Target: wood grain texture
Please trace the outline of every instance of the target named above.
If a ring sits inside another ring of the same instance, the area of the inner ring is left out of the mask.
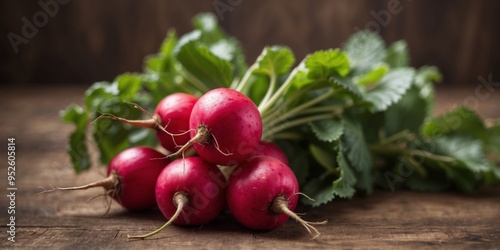
[[[387,42],[403,39],[408,41],[411,52],[413,66],[436,65],[443,71],[446,84],[474,85],[478,76],[492,74],[498,78],[500,66],[500,17],[498,13],[500,2],[493,0],[444,0],[440,1],[424,0],[342,0],[290,1],[284,0],[262,1],[242,1],[232,1],[238,4],[221,13],[221,24],[228,33],[238,38],[243,44],[249,63],[253,62],[266,45],[282,44],[291,47],[299,61],[307,54],[320,49],[339,47],[355,30],[367,28],[378,31]],[[228,3],[228,0],[199,1],[195,0],[160,0],[126,1],[71,0],[67,5],[61,5],[57,13],[25,44],[19,45],[19,52],[15,53],[7,37],[10,32],[21,35],[23,26],[22,17],[30,19],[42,8],[35,1],[0,1],[0,67],[0,83],[51,83],[55,82],[86,83],[104,80],[111,80],[117,75],[126,71],[142,71],[144,56],[156,52],[167,30],[174,27],[180,35],[192,30],[191,18],[199,12],[217,12],[214,6],[216,2]],[[399,3],[396,11],[390,12],[389,3]]]
[[[479,249],[492,249],[500,247],[500,187],[491,187],[466,195],[451,192],[437,193],[418,193],[402,190],[391,192],[377,190],[369,197],[357,196],[350,200],[337,200],[317,208],[299,207],[297,211],[308,213],[303,217],[312,221],[328,219],[329,224],[317,228],[323,233],[317,240],[312,240],[305,230],[297,223],[290,221],[280,228],[270,232],[254,232],[241,226],[228,214],[223,214],[212,223],[199,227],[170,227],[155,237],[142,241],[127,241],[126,234],[139,234],[151,231],[164,223],[164,218],[158,210],[139,213],[127,212],[113,202],[109,215],[103,216],[107,205],[102,197],[87,203],[88,198],[101,194],[102,190],[77,191],[70,193],[58,192],[35,196],[41,190],[39,186],[57,185],[62,186],[86,183],[104,176],[104,168],[95,168],[78,176],[74,174],[65,152],[67,135],[73,130],[72,126],[60,123],[57,112],[73,102],[80,103],[84,88],[80,86],[59,86],[22,88],[18,87],[2,88],[0,95],[2,101],[0,133],[4,139],[12,136],[16,138],[18,160],[16,210],[17,236],[14,244],[7,241],[5,233],[0,234],[0,248],[45,249],[217,249],[225,248],[238,249],[330,249],[334,248],[349,249],[408,249],[412,248]],[[444,112],[453,106],[461,103],[464,98],[474,93],[472,88],[438,91],[438,112]],[[498,103],[500,92],[492,94],[491,98],[483,101],[479,111],[483,117],[499,117]],[[6,181],[0,181],[0,231],[6,231]],[[0,179],[6,180],[6,166],[2,164],[0,170]],[[1,147],[1,154],[5,155],[5,147]]]

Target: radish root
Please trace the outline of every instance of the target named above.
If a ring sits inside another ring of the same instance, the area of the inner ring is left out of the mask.
[[[110,119],[115,120],[138,127],[154,129],[162,126],[159,126],[158,121],[152,118],[153,119],[143,120],[130,120],[116,116],[112,114],[106,113],[101,113],[101,115],[96,118],[92,123],[96,123],[98,119]]]
[[[274,213],[278,214],[283,213],[294,219],[305,227],[306,229],[313,238],[311,239],[314,239],[320,236],[321,234],[313,225],[322,225],[327,223],[327,220],[319,222],[312,222],[306,221],[299,216],[288,208],[288,203],[287,199],[283,196],[279,196],[274,199],[270,209]]]
[[[178,192],[174,194],[173,201],[177,208],[176,212],[174,214],[164,225],[152,232],[144,235],[140,235],[136,236],[127,235],[128,239],[137,239],[144,240],[144,239],[155,235],[160,232],[168,226],[174,221],[178,218],[183,209],[189,202],[189,200],[187,196],[184,192]]]
[[[146,114],[146,115],[150,117],[150,119],[144,120],[131,120],[119,117],[115,115],[108,113],[100,113],[101,115],[96,118],[92,123],[96,123],[98,121],[97,120],[105,118],[119,121],[128,124],[138,127],[148,128],[152,129],[156,129],[157,128],[170,135],[161,124],[161,120],[159,116],[155,114],[155,115],[152,114],[138,104],[131,102],[126,101],[124,102],[131,105],[135,108]]]
[[[103,194],[96,195],[90,198],[86,201],[87,203],[100,196],[105,196],[106,201],[107,205],[107,209],[103,215],[104,216],[108,214],[111,208],[112,200],[107,200],[109,194],[112,198],[119,193],[120,185],[120,181],[117,172],[113,170],[108,177],[98,181],[84,185],[80,186],[66,187],[56,187],[49,185],[51,189],[46,189],[45,187],[41,186],[43,190],[35,195],[36,196],[46,193],[57,191],[83,190],[96,187],[102,187],[105,189],[105,193]]]
[[[48,185],[52,188],[50,189],[46,189],[45,187],[41,186],[43,190],[35,195],[36,196],[40,195],[44,193],[48,193],[56,191],[82,190],[85,190],[91,188],[98,187],[102,187],[107,191],[106,194],[110,193],[113,195],[119,192],[119,190],[120,182],[119,177],[116,171],[112,171],[109,176],[101,180],[95,182],[80,186],[66,187],[55,187],[51,185]],[[89,199],[92,200],[93,198]]]
[[[102,187],[106,190],[117,190],[119,186],[119,179],[118,175],[116,171],[112,171],[109,176],[102,180],[80,186],[68,187],[56,187],[56,189],[61,191],[74,190],[84,190],[95,187]]]

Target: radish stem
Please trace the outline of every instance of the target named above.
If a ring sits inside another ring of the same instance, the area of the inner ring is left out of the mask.
[[[164,225],[152,232],[144,235],[134,236],[127,235],[128,239],[138,239],[142,240],[149,237],[153,236],[158,233],[160,232],[178,218],[183,209],[189,202],[189,200],[187,196],[188,195],[183,192],[178,192],[174,194],[173,201],[177,208],[176,212],[174,214]]]
[[[278,99],[282,97],[283,92],[289,87],[292,82],[292,81],[295,76],[299,71],[299,67],[296,67],[290,74],[286,80],[280,87],[272,96],[267,103],[262,103],[261,108],[260,106],[259,110],[261,114],[265,114],[278,100]]]
[[[269,76],[270,78],[270,82],[266,93],[259,106],[259,109],[268,102],[274,90],[276,85],[277,77],[275,73],[273,72],[271,72]]]
[[[264,131],[263,140],[267,140],[271,139],[272,135],[279,132],[286,130],[286,129],[300,125],[306,124],[314,121],[332,118],[334,117],[334,114],[321,114],[319,115],[315,115],[302,118],[293,120],[289,122],[285,121],[279,125],[272,127],[274,125],[269,125],[265,126]]]
[[[167,156],[169,158],[176,157],[182,154],[191,146],[195,143],[209,143],[211,138],[211,134],[207,127],[203,125],[199,125],[196,132],[195,136],[194,136],[185,144],[178,150],[175,152]]]
[[[304,110],[326,99],[332,95],[334,91],[330,90],[325,93],[312,100],[298,106],[284,114],[278,117],[275,117],[273,120],[270,124],[266,124],[266,122],[264,122],[264,126],[269,127],[271,127],[275,125],[281,121],[283,121],[291,117],[298,115]]]
[[[256,63],[255,65],[254,63],[246,72],[239,83],[238,84],[234,89],[240,92],[242,92],[244,88],[248,85],[248,82],[250,78],[253,73],[253,72],[257,67]]]

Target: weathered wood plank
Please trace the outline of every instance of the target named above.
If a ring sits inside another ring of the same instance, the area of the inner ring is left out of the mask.
[[[16,211],[17,243],[7,242],[5,233],[0,234],[0,247],[68,249],[178,248],[202,248],[217,249],[230,247],[231,249],[284,248],[300,249],[309,248],[370,248],[393,249],[420,247],[427,248],[496,248],[500,246],[500,187],[492,187],[465,195],[451,192],[441,193],[418,193],[401,190],[390,192],[378,190],[369,197],[358,196],[350,200],[338,200],[318,208],[299,207],[298,212],[306,212],[305,218],[312,221],[328,219],[329,224],[317,228],[324,234],[319,238],[312,241],[305,230],[297,223],[290,221],[280,228],[270,232],[254,232],[241,226],[228,214],[223,214],[212,223],[199,227],[170,227],[156,237],[142,241],[127,241],[127,234],[142,234],[161,226],[165,220],[158,210],[139,213],[126,212],[113,202],[110,212],[105,216],[106,204],[102,197],[87,203],[88,198],[101,194],[101,190],[76,191],[71,193],[56,192],[35,196],[41,190],[39,186],[57,185],[62,186],[87,183],[103,176],[104,168],[97,168],[77,176],[73,172],[65,155],[66,137],[73,128],[60,122],[56,113],[72,102],[80,102],[84,87],[60,87],[58,88],[13,88],[0,92],[2,103],[2,117],[9,117],[1,122],[0,131],[3,136],[15,136],[18,147],[18,155]],[[462,90],[438,96],[441,112],[460,102],[474,91]],[[481,114],[485,117],[499,116],[497,95],[481,103]],[[0,209],[1,231],[6,232],[7,204],[2,197]],[[6,183],[0,180],[1,197],[6,196]],[[2,164],[0,176],[5,180],[6,170]]]
[[[318,240],[311,240],[301,226],[291,221],[283,227],[271,232],[253,232],[242,227],[227,214],[221,216],[213,223],[199,227],[171,227],[152,239],[138,242],[128,242],[125,235],[145,233],[161,226],[164,221],[159,211],[136,213],[127,212],[114,205],[112,211],[105,217],[101,217],[99,212],[105,211],[103,207],[89,211],[96,202],[87,205],[81,200],[69,199],[67,195],[59,194],[44,198],[57,204],[57,212],[49,215],[32,215],[25,213],[19,214],[19,236],[17,246],[27,247],[86,248],[90,246],[98,246],[103,248],[148,247],[164,246],[173,247],[219,248],[229,245],[244,248],[279,248],[283,247],[302,248],[311,247],[315,248],[326,247],[389,247],[432,246],[471,247],[477,245],[484,247],[492,247],[500,245],[500,196],[498,187],[465,196],[454,193],[441,193],[433,194],[398,191],[394,193],[379,191],[369,197],[359,197],[346,201],[335,201],[331,204],[314,209],[301,208],[300,211],[308,212],[307,218],[312,220],[329,219],[329,225],[319,227],[323,234]],[[85,207],[74,211],[78,207]]]

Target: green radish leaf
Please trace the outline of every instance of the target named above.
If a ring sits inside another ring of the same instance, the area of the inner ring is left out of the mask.
[[[456,159],[458,164],[465,168],[466,168],[475,173],[487,172],[491,170],[492,165],[486,160],[481,142],[467,137],[459,136],[441,136],[433,140],[435,144],[436,148],[436,154],[448,156]]]
[[[211,13],[203,13],[196,15],[193,19],[193,24],[194,28],[201,31],[203,35],[203,40],[207,43],[212,43],[216,41],[218,41],[224,37],[223,33],[218,24],[218,22],[216,16]]]
[[[151,96],[153,103],[157,104],[162,99],[169,94],[182,91],[181,85],[174,80],[178,73],[175,68],[176,61],[173,52],[178,40],[175,31],[169,31],[161,46],[160,51],[156,54],[145,57],[145,65],[144,72],[141,76],[144,87],[147,89]]]
[[[348,56],[351,68],[352,68],[359,72],[363,72],[369,70],[375,65],[381,63],[384,59],[386,55],[385,47],[385,43],[380,36],[376,33],[367,30],[358,32],[349,37],[345,43],[343,49]]]
[[[210,89],[221,87],[227,87],[230,85],[232,78],[232,66],[230,62],[214,55],[206,46],[200,44],[196,41],[191,41],[181,46],[176,56],[177,60],[181,63],[184,68],[199,81],[206,85]]]
[[[344,116],[343,122],[344,126],[344,131],[343,135],[341,139],[342,145],[348,159],[353,168],[360,172],[368,171],[372,166],[372,156],[365,139],[361,124],[356,120]]]
[[[166,36],[161,45],[159,50],[159,54],[166,57],[173,56],[173,52],[178,41],[178,39],[175,30],[169,30]]]
[[[311,128],[314,133],[319,140],[327,142],[331,142],[335,141],[339,139],[343,132],[343,123],[335,119],[330,119],[326,120],[322,120],[311,122],[310,125]]]
[[[99,107],[107,100],[111,100],[116,99],[119,95],[119,91],[117,83],[112,84],[108,82],[96,82],[87,89],[85,93],[84,100],[85,106],[87,110],[99,110]]]
[[[93,125],[92,135],[100,152],[100,160],[103,164],[107,165],[114,156],[123,150],[130,147],[139,145],[152,146],[156,145],[155,135],[149,131],[146,133],[142,132],[145,128],[138,128],[129,126],[118,121],[107,119],[98,119]],[[98,111],[101,113],[108,113],[131,120],[140,119],[144,119],[144,114],[139,110],[130,105],[117,100],[112,102],[103,103]],[[143,103],[137,102],[140,100],[134,100],[138,104],[144,107]],[[96,118],[99,114],[95,114]]]
[[[413,85],[407,92],[398,102],[389,107],[385,113],[385,136],[388,137],[404,130],[407,130],[414,133],[418,133],[422,125],[427,117],[427,112],[425,108],[428,102],[419,94],[419,89]]]
[[[354,117],[358,120],[362,127],[364,137],[366,141],[369,145],[373,144],[377,144],[381,138],[381,132],[384,131],[385,123],[385,112],[372,113],[365,107],[358,107],[360,108],[346,110],[349,117]]]
[[[231,62],[233,69],[233,73],[234,77],[242,77],[248,68],[243,50],[240,44],[236,39],[229,38],[225,38],[220,40],[215,43],[209,45],[209,49],[213,54],[222,59]]]
[[[422,131],[425,136],[433,137],[441,135],[452,135],[456,134],[465,135],[483,142],[486,142],[490,136],[481,118],[472,110],[464,106],[461,106],[453,110],[429,121],[423,127]]]
[[[484,174],[484,185],[496,185],[500,184],[500,166],[492,166],[492,170],[489,172]]]
[[[119,94],[122,99],[125,100],[129,100],[136,96],[142,88],[142,82],[141,75],[137,74],[125,73],[123,74],[118,76],[115,80],[117,82]]]
[[[310,205],[316,207],[322,204],[325,204],[331,201],[335,198],[335,191],[332,186],[332,181],[333,183],[334,178],[331,174],[325,173],[319,177],[315,178],[310,181],[302,188],[302,192],[312,198],[313,200],[308,199],[304,197],[301,198],[301,201],[305,204]]]
[[[305,61],[305,66],[308,70],[308,78],[313,79],[321,80],[322,79],[328,79],[333,76],[344,77],[348,75],[350,71],[349,60],[346,54],[339,49],[332,49],[326,50],[318,51],[308,56]]]
[[[411,68],[398,68],[391,71],[384,76],[377,84],[374,88],[367,92],[364,96],[364,100],[372,106],[372,111],[384,111],[395,102],[399,101],[409,88],[412,84],[415,70]]]
[[[250,84],[249,84],[251,87],[246,94],[253,100],[256,105],[259,105],[267,92],[269,85],[269,80],[268,76],[264,75],[259,75],[255,74],[257,75],[252,75],[249,80]]]
[[[364,96],[361,92],[359,87],[353,82],[352,78],[347,77],[347,78],[336,77],[334,76],[329,78],[329,82],[331,86],[332,85],[336,87],[340,87],[345,90],[349,92],[353,96],[357,98],[361,98]]]
[[[144,97],[140,92],[142,79],[140,75],[124,74],[117,77],[113,83],[101,82],[96,83],[87,90],[85,98],[86,108],[90,119],[95,119],[103,113],[113,114],[113,115],[127,119],[142,119],[146,116],[143,112],[129,104],[125,103],[125,101],[136,103],[147,110],[151,104],[149,99]],[[107,119],[99,119],[92,125],[92,135],[99,150],[101,163],[107,165],[112,158],[121,151],[127,148],[138,145],[145,145],[152,146],[156,145],[156,141],[153,133],[139,133],[144,128],[135,128],[124,124],[118,121]],[[74,137],[73,140],[79,139],[84,141],[85,137]]]
[[[310,166],[309,160],[305,152],[301,152],[296,154],[296,155],[292,157],[287,157],[290,159],[289,164],[290,167],[294,172],[297,178],[299,185],[302,185],[309,176]]]
[[[333,182],[333,193],[337,196],[343,198],[352,198],[355,193],[354,185],[356,184],[356,180],[354,172],[349,165],[344,155],[344,153],[341,147],[337,155],[337,160],[339,167],[340,175],[338,179]]]
[[[316,82],[316,80],[310,79],[307,76],[307,70],[305,67],[303,62],[296,67],[298,68],[302,68],[302,69],[297,71],[297,72],[292,80],[293,84],[292,85],[299,89]]]
[[[333,177],[330,173],[330,170],[317,178],[313,179],[304,186],[303,193],[304,193],[315,200],[310,200],[305,198],[301,199],[303,203],[313,206],[318,206],[322,204],[325,204],[337,197],[344,198],[351,198],[355,193],[354,185],[356,184],[356,178],[345,157],[341,147],[337,154],[336,160],[338,164],[337,171],[339,175],[337,179],[333,179]]]
[[[66,122],[73,123],[77,128],[70,134],[69,143],[67,150],[67,152],[69,155],[75,171],[79,173],[90,168],[91,162],[86,141],[86,130],[89,118],[88,112],[84,109],[77,105],[71,105],[60,113],[62,120]]]
[[[309,144],[309,150],[316,161],[329,172],[334,173],[335,173],[336,160],[334,154],[333,150],[329,151],[325,150],[321,147],[317,145],[313,144]]]
[[[410,58],[407,43],[403,40],[402,40],[392,43],[387,49],[385,61],[391,68],[408,67],[409,65],[409,60]]]
[[[487,129],[486,134],[488,135],[487,139],[486,148],[487,151],[493,153],[500,154],[500,120],[498,120],[496,124]]]
[[[308,154],[307,149],[302,148],[301,146],[295,143],[291,143],[290,141],[283,140],[279,140],[275,142],[277,146],[283,150],[289,160],[289,165],[295,174],[298,180],[299,186],[302,186],[307,178],[309,177],[310,165],[307,155]]]
[[[234,72],[234,76],[238,76],[241,77],[247,69],[246,60],[240,42],[233,37],[228,36],[223,30],[219,24],[216,16],[212,13],[203,13],[194,17],[193,24],[197,31],[200,31],[200,35],[197,41],[204,45],[216,56],[226,61],[230,61],[233,66]]]
[[[441,81],[442,77],[439,71],[436,67],[423,66],[417,70],[415,75],[414,84],[419,90],[420,97],[426,101],[425,109],[427,113],[426,113],[428,117],[432,116],[434,112],[435,98],[434,84],[432,83],[437,83]]]
[[[368,195],[372,193],[373,191],[375,180],[376,173],[373,169],[369,169],[364,171],[360,173],[356,173],[356,179],[355,188],[358,190],[362,190]]]
[[[361,75],[355,77],[354,80],[355,83],[361,85],[366,85],[374,83],[378,81],[386,74],[389,69],[386,64],[382,64],[380,65],[375,67],[369,71]]]
[[[295,58],[292,52],[289,48],[281,46],[269,46],[264,48],[262,52],[257,59],[256,62],[258,66],[254,71],[257,74],[263,74],[271,76],[272,75],[279,76],[288,72],[289,72],[295,60]]]

